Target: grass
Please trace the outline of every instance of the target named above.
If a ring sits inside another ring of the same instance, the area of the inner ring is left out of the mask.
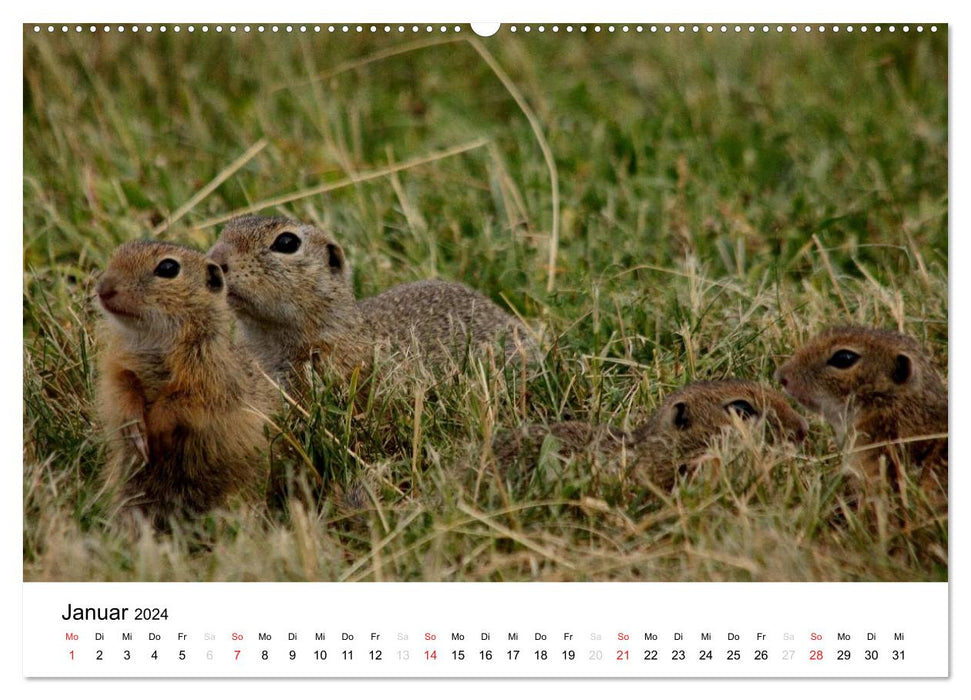
[[[631,493],[610,483],[594,459],[561,460],[547,448],[534,467],[500,473],[488,449],[492,435],[525,422],[578,418],[630,426],[644,420],[666,395],[690,380],[731,377],[767,380],[798,343],[829,324],[851,322],[904,330],[920,340],[947,371],[947,34],[742,36],[509,34],[470,43],[468,30],[457,36],[101,34],[38,35],[24,28],[24,578],[30,580],[946,580],[948,520],[913,486],[907,503],[884,493],[871,511],[854,509],[846,458],[828,426],[813,417],[811,438],[796,456],[746,439],[713,446],[724,468],[698,477],[673,494]],[[268,203],[259,210],[310,220],[336,233],[348,252],[360,296],[431,275],[464,281],[546,332],[544,372],[525,378],[479,359],[448,380],[416,379],[407,391],[389,392],[363,376],[355,403],[324,383],[314,400],[278,415],[273,465],[294,479],[293,497],[271,506],[216,513],[158,536],[118,533],[99,479],[105,452],[92,406],[95,353],[93,281],[116,244],[152,234],[208,248],[227,213]]]

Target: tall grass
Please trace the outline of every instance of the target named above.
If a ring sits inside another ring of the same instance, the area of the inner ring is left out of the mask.
[[[438,38],[257,34],[36,35],[24,28],[24,572],[29,580],[936,580],[947,578],[947,519],[915,485],[907,502],[884,492],[868,510],[855,507],[846,456],[827,426],[815,418],[810,439],[797,455],[737,439],[713,447],[723,468],[699,476],[673,494],[638,492],[610,482],[595,458],[561,459],[547,448],[537,464],[501,472],[491,456],[490,437],[523,422],[580,418],[626,426],[642,421],[667,393],[691,380],[734,376],[769,381],[776,366],[811,334],[838,321],[896,328],[918,337],[945,371],[947,350],[947,33],[874,36],[498,35],[473,46],[463,34]],[[526,377],[479,358],[448,378],[417,377],[401,392],[362,376],[355,400],[323,381],[314,398],[275,416],[274,466],[291,495],[243,512],[217,512],[162,535],[119,533],[99,478],[105,454],[91,406],[95,354],[93,280],[118,242],[149,235],[209,247],[225,214],[280,200],[260,211],[310,220],[334,232],[348,252],[360,296],[431,275],[464,281],[545,332],[543,370]]]

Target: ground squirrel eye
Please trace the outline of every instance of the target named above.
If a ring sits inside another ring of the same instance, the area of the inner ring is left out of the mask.
[[[179,273],[181,268],[179,262],[170,258],[166,258],[158,264],[154,271],[154,275],[163,278],[171,279],[176,277]]]
[[[283,232],[277,236],[270,248],[272,251],[287,254],[295,253],[301,247],[301,241],[299,237],[290,232]]]
[[[743,419],[748,419],[760,416],[758,412],[748,401],[741,399],[730,402],[725,406],[725,410],[738,416]]]
[[[860,355],[850,350],[842,349],[834,353],[827,362],[828,365],[841,369],[847,369],[855,364],[860,359]]]

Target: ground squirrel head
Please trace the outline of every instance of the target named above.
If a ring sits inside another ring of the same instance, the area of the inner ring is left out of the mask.
[[[154,241],[134,241],[119,246],[113,253],[96,286],[96,295],[106,317],[122,330],[167,343],[183,326],[190,325],[203,330],[214,322],[213,315],[228,314],[224,279],[219,266],[198,251],[178,245]]]
[[[916,340],[900,333],[861,327],[838,327],[826,330],[802,346],[777,371],[776,378],[786,391],[801,404],[822,414],[831,425],[844,432],[862,411],[871,406],[885,408],[897,403],[943,398],[945,391],[927,356]]]
[[[726,429],[764,423],[771,433],[789,441],[800,442],[806,437],[808,426],[806,421],[793,409],[779,392],[756,382],[736,380],[693,382],[667,397],[643,430],[649,436],[662,438],[679,452],[687,452],[704,446]]]
[[[353,307],[354,299],[350,283],[350,271],[341,246],[329,235],[311,225],[284,218],[245,216],[231,220],[222,231],[219,239],[209,253],[226,276],[229,303],[243,324],[263,328],[270,326],[303,327],[320,319],[329,318],[342,309]]]
[[[807,436],[808,424],[788,403],[782,394],[760,383],[738,380],[723,380],[689,384],[666,398],[648,423],[634,430],[631,435],[631,443],[637,455],[635,471],[648,475],[654,483],[663,488],[673,487],[679,475],[686,476],[692,468],[708,463],[708,451],[720,437],[738,431],[748,433],[758,430],[758,434],[774,442],[801,442]]]

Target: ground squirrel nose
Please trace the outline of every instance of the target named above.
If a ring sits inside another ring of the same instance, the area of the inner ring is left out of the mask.
[[[116,295],[117,291],[111,281],[103,277],[96,285],[96,293],[102,300],[106,300],[110,299]]]

